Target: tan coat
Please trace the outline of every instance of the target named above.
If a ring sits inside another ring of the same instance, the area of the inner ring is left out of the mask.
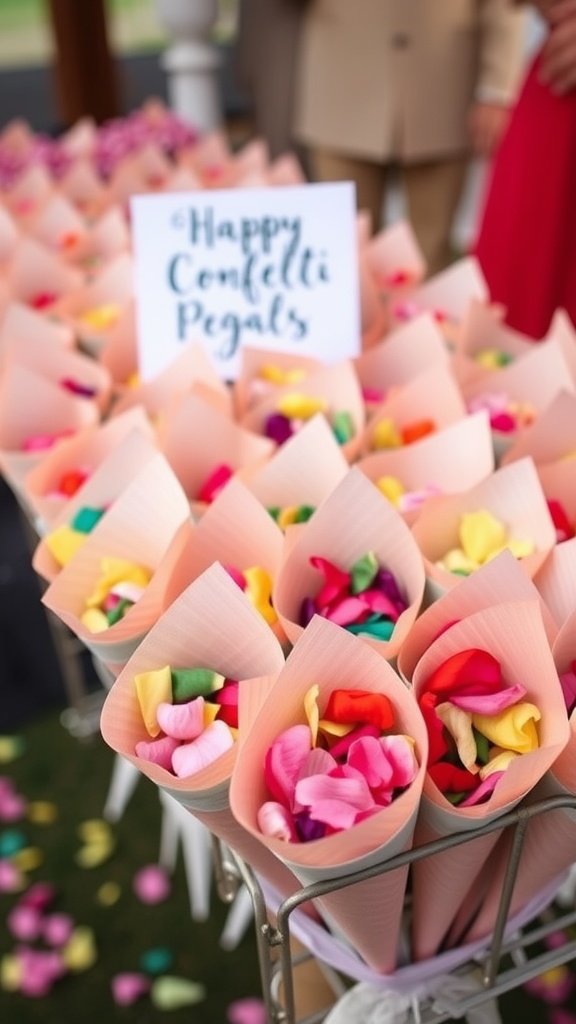
[[[466,117],[473,98],[508,103],[513,100],[523,68],[524,14],[505,0],[310,0],[302,29],[295,125],[296,136],[311,146],[376,161],[418,162],[466,151],[468,144]]]

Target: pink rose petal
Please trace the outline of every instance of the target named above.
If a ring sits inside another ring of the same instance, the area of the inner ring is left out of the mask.
[[[330,801],[334,800],[347,803],[356,810],[365,809],[373,805],[373,799],[366,781],[362,777],[352,778],[335,778],[330,775],[318,775],[305,778],[297,783],[295,793],[296,801],[306,807],[311,808],[311,816],[315,816],[313,812],[318,802]]]
[[[310,727],[303,725],[298,725],[285,730],[271,745],[266,754],[264,772],[266,786],[271,796],[280,803],[291,806],[296,782],[311,750],[312,743]]]
[[[462,710],[472,713],[491,715],[497,714],[523,699],[527,692],[525,687],[520,684],[505,687],[499,692],[491,694],[479,694],[475,695],[465,694],[450,694],[450,702]]]
[[[391,785],[393,789],[404,788],[413,782],[418,772],[418,766],[413,745],[405,736],[383,736],[379,741],[385,753],[392,768],[392,774]]]
[[[166,735],[178,740],[193,740],[203,732],[204,726],[204,698],[200,696],[184,704],[172,704],[168,702],[161,702],[156,709],[156,718],[159,726]]]
[[[291,815],[287,809],[282,805],[274,801],[267,801],[260,807],[257,817],[258,826],[263,835],[285,841],[297,841],[297,836]]]
[[[141,741],[136,744],[135,749],[136,756],[155,764],[163,768],[168,771],[171,771],[172,763],[172,756],[175,750],[179,745],[179,741],[169,736],[165,736],[156,740],[150,741]]]
[[[145,974],[125,972],[117,975],[113,977],[111,985],[113,997],[117,1005],[122,1006],[130,1006],[150,990],[151,983],[149,978]]]
[[[172,770],[178,777],[183,778],[193,775],[205,768],[234,746],[234,740],[229,728],[222,720],[214,720],[198,738],[189,743],[183,744],[176,749],[172,756]]]

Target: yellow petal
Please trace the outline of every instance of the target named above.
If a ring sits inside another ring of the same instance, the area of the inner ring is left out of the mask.
[[[319,723],[319,718],[318,699],[320,690],[318,685],[316,684],[309,688],[304,697],[304,708],[308,723],[311,732],[312,746],[316,747]]]
[[[394,448],[402,446],[402,438],[393,421],[387,417],[378,422],[374,429],[372,436],[372,447],[375,449]]]
[[[506,542],[506,530],[504,525],[499,521],[487,510],[480,510],[476,512],[464,514],[461,519],[459,533],[460,544],[467,557],[476,562],[481,563],[485,562],[493,551],[502,547]]]
[[[460,760],[466,769],[475,775],[479,770],[476,763],[477,753],[477,747],[472,728],[472,715],[449,702],[445,702],[436,706],[436,713],[455,742]]]
[[[538,733],[536,723],[542,717],[539,709],[534,705],[528,702],[520,702],[495,715],[472,714],[473,724],[477,730],[485,735],[490,742],[507,751],[515,751],[520,754],[530,752],[538,748],[539,744]]]
[[[62,567],[68,563],[82,546],[87,538],[87,534],[74,530],[68,524],[64,524],[47,534],[44,539],[47,547],[55,561]]]
[[[305,420],[309,419],[318,413],[327,412],[328,408],[328,402],[324,399],[297,393],[290,393],[281,397],[277,404],[277,408],[278,412],[291,419],[298,419]]]
[[[376,486],[393,506],[397,506],[405,493],[405,488],[398,478],[391,476],[383,476],[376,481]]]
[[[161,731],[156,719],[156,711],[160,703],[172,703],[172,686],[170,666],[165,666],[159,669],[137,674],[134,678],[136,692],[142,718],[147,731],[150,736],[155,737],[159,735]]]

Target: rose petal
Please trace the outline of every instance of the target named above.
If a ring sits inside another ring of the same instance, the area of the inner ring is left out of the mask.
[[[295,829],[292,816],[288,810],[282,805],[274,801],[267,801],[259,807],[257,818],[258,827],[264,836],[272,838],[276,838],[288,842],[298,840]]]
[[[292,806],[292,801],[296,782],[311,749],[311,733],[309,727],[305,725],[296,725],[284,731],[271,745],[266,755],[264,771],[266,787],[273,798],[288,807]]]
[[[452,694],[450,700],[451,704],[467,712],[489,715],[496,714],[521,701],[526,694],[526,688],[520,684],[503,687],[502,691],[492,694]]]
[[[158,706],[156,712],[157,721],[160,728],[166,735],[175,739],[188,741],[196,738],[202,733],[204,726],[204,698],[200,696],[184,704],[173,704],[166,702],[161,702]]]
[[[189,743],[184,743],[175,750],[172,757],[172,769],[178,777],[183,778],[193,775],[207,767],[234,746],[234,740],[229,727],[223,721],[215,720],[198,738]]]

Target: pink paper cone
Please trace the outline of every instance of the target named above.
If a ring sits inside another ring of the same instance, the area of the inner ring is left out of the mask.
[[[179,528],[189,520],[189,509],[186,497],[164,457],[159,453],[146,463],[103,517],[69,564],[65,566],[43,595],[43,603],[63,621],[98,658],[114,664],[126,662],[140,641],[167,605],[166,590],[172,566],[166,567],[165,556]],[[86,600],[101,577],[101,560],[107,557],[126,559],[148,569],[153,574],[141,597],[126,613],[122,619],[102,632],[92,632],[81,622]]]
[[[411,846],[412,830],[421,794],[423,767],[427,748],[425,728],[415,703],[390,666],[363,642],[317,616],[298,641],[262,706],[244,706],[246,732],[238,753],[230,791],[231,807],[240,824],[295,873],[303,884],[347,875],[361,868],[381,863]],[[306,843],[287,843],[278,839],[262,837],[257,822],[258,809],[268,797],[264,781],[263,764],[270,745],[284,729],[305,721],[303,703],[304,695],[313,683],[320,687],[320,712],[333,690],[339,688],[362,689],[386,694],[392,702],[397,718],[398,731],[413,738],[420,768],[416,779],[392,804],[369,819],[345,831]],[[395,966],[407,871],[398,869],[392,872],[329,894],[317,902],[323,914],[374,969],[383,973],[391,973]]]
[[[538,477],[545,496],[548,502],[559,502],[568,519],[571,529],[576,530],[576,483],[573,470],[574,463],[572,459],[568,457],[559,461],[547,464],[541,464],[537,466]]]
[[[57,347],[68,349],[74,347],[74,336],[71,328],[59,323],[54,322],[23,304],[15,302],[10,302],[5,309],[0,328],[0,354],[3,350],[7,340],[24,343],[44,342],[48,348]]]
[[[27,499],[37,516],[47,524],[51,524],[67,503],[67,498],[57,493],[59,481],[65,473],[80,469],[90,476],[111,453],[136,428],[149,442],[151,447],[154,443],[154,433],[142,409],[134,409],[101,425],[92,426],[78,432],[75,436],[60,442],[58,446],[44,455],[40,462],[26,477],[24,483]],[[124,478],[129,480],[131,470],[127,465]]]
[[[240,473],[249,489],[265,508],[307,505],[318,507],[344,477],[349,467],[344,455],[324,417],[318,414],[305,424],[300,431],[279,448],[276,452],[261,468],[249,473]]]
[[[503,321],[501,311],[495,306],[473,299],[469,304],[463,315],[461,329],[458,340],[457,351],[474,360],[483,351],[489,349],[504,353],[514,360],[527,354],[534,348],[533,340],[506,325]]]
[[[20,230],[8,210],[0,206],[0,264],[4,265],[11,259],[20,238]]]
[[[90,160],[85,157],[75,161],[63,176],[60,182],[60,189],[63,195],[67,197],[83,215],[87,217],[99,214],[107,203],[107,191]]]
[[[426,266],[424,257],[411,226],[407,221],[400,220],[383,229],[368,242],[367,249],[368,262],[378,288],[389,295],[414,287],[424,279],[426,272]]]
[[[231,413],[231,397],[225,385],[217,376],[204,347],[199,342],[190,342],[182,350],[178,357],[157,377],[125,392],[115,405],[114,410],[115,415],[135,405],[142,405],[153,419],[172,406],[177,398],[188,393],[199,395],[223,412]]]
[[[345,361],[337,364],[325,367],[310,375],[296,385],[281,387],[276,395],[263,399],[245,414],[241,419],[241,424],[248,429],[260,434],[264,432],[267,417],[276,411],[279,399],[285,395],[297,393],[308,397],[324,399],[328,405],[327,419],[336,412],[346,412],[350,414],[355,430],[354,436],[341,447],[348,461],[353,461],[357,454],[365,421],[365,414],[358,380],[351,361]]]
[[[554,547],[550,553],[548,558],[535,576],[534,582],[537,589],[559,628],[562,629],[576,606],[576,537]]]
[[[5,200],[8,209],[21,225],[25,225],[31,221],[53,193],[54,186],[50,175],[46,168],[40,163],[30,163],[19,175],[15,183],[6,195]]]
[[[106,369],[80,353],[69,350],[60,345],[56,346],[42,338],[31,335],[25,338],[7,339],[4,346],[4,366],[18,365],[26,367],[36,374],[50,381],[66,394],[71,394],[79,399],[84,398],[96,406],[102,415],[109,405],[111,393],[111,379]],[[62,382],[69,382],[71,386],[76,385],[93,393],[88,395],[77,394]]]
[[[213,564],[186,588],[155,624],[131,657],[107,696],[102,713],[101,728],[104,739],[113,750],[130,760],[141,772],[185,806],[215,834],[239,852],[253,868],[272,881],[286,896],[297,887],[294,878],[265,848],[240,827],[230,812],[228,794],[230,778],[237,754],[237,745],[195,776],[180,779],[163,769],[135,755],[136,744],[147,737],[137,700],[134,676],[141,672],[162,667],[209,667],[229,678],[239,679],[242,688],[253,686],[258,691],[257,702],[263,700],[262,677],[274,679],[284,663],[282,652],[276,640],[240,590],[219,564]]]
[[[491,394],[502,394],[511,402],[527,405],[533,410],[534,416],[541,414],[554,399],[564,390],[575,391],[567,362],[559,342],[550,341],[545,344],[534,346],[528,353],[502,369],[488,373],[484,377],[471,380],[463,389],[464,397],[468,406]],[[503,458],[505,453],[520,434],[521,429],[510,433],[494,432],[495,445],[498,458]]]
[[[538,467],[543,463],[551,463],[576,454],[576,394],[571,391],[561,390],[557,394],[536,418],[533,424],[520,432],[514,439],[501,458],[501,464],[504,465],[530,455]]]
[[[283,547],[283,534],[268,513],[240,480],[233,478],[218,495],[199,521],[191,530],[170,579],[167,594],[168,603],[172,601],[215,560],[241,572],[250,567],[258,566],[267,572],[271,580],[275,579],[281,562]],[[282,643],[286,641],[280,622],[275,622],[272,628]]]
[[[503,775],[487,803],[469,807],[453,807],[427,775],[424,785],[424,796],[415,836],[417,845],[456,832],[469,831],[512,809],[537,783],[554,762],[568,741],[569,733],[563,697],[537,601],[515,601],[484,608],[457,622],[434,641],[419,660],[413,675],[414,694],[418,700],[428,677],[450,657],[464,650],[476,648],[487,651],[499,661],[507,686],[521,681],[527,691],[526,700],[536,705],[542,713],[538,728],[540,745],[538,749],[515,760]],[[424,859],[413,865],[413,952],[416,959],[424,959],[434,954],[496,843],[500,832],[496,830],[460,848],[454,848]]]
[[[422,420],[432,420],[438,431],[467,418],[466,407],[459,387],[448,365],[442,362],[430,366],[421,373],[399,386],[392,386],[389,397],[376,407],[366,426],[361,439],[361,450],[364,455],[379,450],[374,448],[374,438],[378,425],[385,420],[391,420],[398,432],[409,425]]]
[[[116,395],[120,398],[130,390],[130,381],[137,377],[137,367],[138,359],[134,306],[131,301],[121,312],[116,322],[108,334],[98,354],[98,361],[109,373],[113,382]]]
[[[111,206],[92,224],[90,234],[90,250],[94,257],[102,261],[113,260],[117,255],[127,252],[130,246],[130,235],[128,223],[125,215],[119,206]]]
[[[298,535],[284,557],[273,593],[273,602],[288,637],[294,645],[304,630],[299,624],[300,609],[303,599],[316,593],[319,588],[320,575],[310,564],[311,556],[322,556],[346,571],[369,551],[373,551],[381,567],[389,569],[395,577],[408,605],[398,618],[390,641],[380,641],[365,635],[363,641],[387,658],[394,658],[417,618],[424,590],[424,569],[421,557],[408,528],[399,514],[358,468],[352,468],[319,507],[313,517],[298,530]]]
[[[400,651],[397,662],[397,669],[407,685],[411,685],[416,667],[428,648],[449,626],[477,612],[500,604],[521,601],[538,601],[546,635],[551,647],[557,635],[558,627],[534,582],[527,575],[510,551],[505,550],[470,576],[463,580],[459,586],[448,591],[426,608],[416,621]]]
[[[45,532],[49,533],[65,523],[70,524],[78,511],[86,507],[99,509],[111,506],[123,492],[129,483],[139,472],[157,453],[157,449],[150,435],[135,426],[126,436],[120,439],[86,481],[72,497],[63,501],[60,511],[46,526]],[[50,551],[46,541],[42,539],[35,550],[32,562],[33,568],[44,579],[49,582],[56,578],[61,569]]]
[[[428,370],[439,369],[448,363],[448,354],[441,334],[431,317],[426,313],[407,324],[398,327],[376,346],[365,352],[355,360],[354,364],[361,386],[382,392],[384,401],[396,389],[405,385],[418,377]]]
[[[26,367],[14,364],[5,369],[0,384],[0,468],[19,496],[26,500],[23,488],[25,475],[46,456],[46,451],[26,451],[22,449],[26,441],[34,436],[43,435],[57,439],[74,434],[84,427],[93,426],[98,420],[98,411],[94,402],[77,398]],[[62,444],[61,440],[54,440],[55,445]]]
[[[60,136],[59,142],[65,153],[75,160],[82,159],[90,159],[93,155],[95,151],[97,142],[97,128],[94,120],[90,117],[82,117],[70,128]]]
[[[522,567],[532,578],[548,556],[556,540],[555,530],[534,464],[531,459],[523,459],[501,468],[465,493],[430,498],[412,528],[413,535],[424,559],[428,581],[436,595],[459,585],[462,577],[445,569],[437,563],[452,549],[459,547],[458,533],[463,514],[486,510],[505,526],[508,539],[527,540],[534,542],[535,551],[521,560]]]
[[[427,310],[436,316],[446,339],[452,344],[456,343],[461,323],[471,300],[476,299],[481,302],[488,302],[488,288],[478,261],[474,256],[466,256],[440,272],[409,293],[406,299],[391,305],[390,312],[400,322],[408,316]]]
[[[33,222],[30,226],[30,233],[33,238],[57,254],[67,262],[77,262],[85,251],[88,237],[86,222],[71,201],[61,194],[55,193],[43,207]]]
[[[273,367],[284,373],[294,371],[301,371],[304,379],[321,368],[322,364],[315,358],[277,352],[273,348],[261,349],[243,346],[240,359],[240,372],[233,386],[234,404],[237,416],[243,417],[251,407],[258,404],[265,396],[278,394],[280,386],[264,379],[260,375],[262,368]]]
[[[131,301],[133,290],[133,271],[131,255],[122,252],[100,269],[96,277],[88,284],[63,298],[57,308],[58,315],[74,329],[82,345],[90,354],[97,354],[124,307]],[[110,320],[98,326],[85,318],[95,311],[107,307],[111,310]]]
[[[550,341],[559,344],[569,367],[571,376],[572,382],[576,384],[576,330],[572,321],[565,309],[559,309],[555,311],[548,333],[543,341]]]
[[[84,278],[81,272],[69,266],[46,247],[30,238],[24,237],[17,245],[8,269],[7,281],[13,301],[32,305],[39,301],[58,300],[81,287]]]
[[[273,442],[240,427],[227,415],[196,395],[186,395],[165,417],[159,432],[159,447],[166,457],[194,508],[200,514],[205,508],[199,493],[203,486],[218,467],[224,466],[234,474],[243,469],[254,469],[268,460],[275,449]],[[195,438],[204,437],[202,445],[197,447],[191,458],[190,441]]]
[[[268,169],[268,184],[278,186],[305,184],[306,179],[304,171],[297,157],[292,153],[285,153],[275,159],[270,165]]]
[[[470,416],[466,416],[418,441],[400,448],[376,451],[358,461],[357,466],[375,485],[383,477],[392,477],[400,481],[406,493],[453,493],[468,489],[487,478],[494,471],[494,457],[490,428],[487,414],[481,412]],[[413,523],[420,513],[422,506],[405,511],[400,504],[399,510],[408,523]]]

